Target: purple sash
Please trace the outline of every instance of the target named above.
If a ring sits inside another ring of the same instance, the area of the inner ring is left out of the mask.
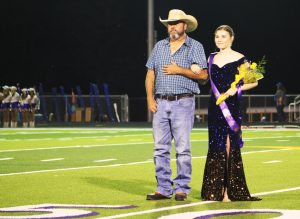
[[[223,115],[231,129],[233,131],[237,133],[240,133],[240,143],[239,141],[240,148],[243,147],[243,143],[241,133],[241,129],[239,125],[234,119],[231,114],[225,101],[224,101],[220,103],[219,106],[221,110]],[[209,57],[209,73],[211,85],[212,90],[216,99],[217,100],[220,95],[220,94],[213,81],[212,82],[211,73],[211,68],[213,61],[213,59],[216,54],[217,53],[212,53]]]

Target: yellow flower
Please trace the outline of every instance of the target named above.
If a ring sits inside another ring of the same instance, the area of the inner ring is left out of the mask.
[[[250,67],[252,70],[256,69],[257,65],[257,63],[253,62]]]
[[[231,83],[231,88],[235,88],[237,84],[238,83],[243,79],[245,74],[243,73],[241,74],[236,74],[235,77],[235,81]]]
[[[259,60],[258,65],[256,62],[252,62],[250,66],[249,62],[246,62],[242,64],[238,67],[238,74],[235,75],[235,79],[231,84],[230,88],[235,88],[242,80],[244,84],[253,83],[263,78],[264,77],[266,60],[264,56],[260,62]],[[221,94],[216,102],[217,106],[218,105],[229,97],[229,95],[223,94]]]

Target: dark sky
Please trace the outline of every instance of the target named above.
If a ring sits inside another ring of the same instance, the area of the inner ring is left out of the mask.
[[[89,83],[97,83],[101,88],[103,83],[109,83],[110,94],[127,94],[131,97],[140,97],[145,96],[144,82],[146,70],[145,65],[147,58],[147,0],[61,0],[6,0],[0,2],[1,17],[0,21],[1,35],[1,76],[0,85],[13,85],[19,81],[24,88],[42,83],[46,92],[50,91],[52,87],[64,86],[67,92],[79,84],[84,93],[88,93]],[[250,93],[257,94],[273,94],[276,88],[275,84],[280,81],[286,85],[289,94],[300,93],[298,74],[299,42],[299,0],[276,1],[264,0],[240,1],[242,0],[214,1],[184,0],[155,0],[155,18],[154,22],[158,40],[166,37],[166,31],[163,25],[159,22],[158,17],[166,18],[170,9],[176,8],[181,9],[197,18],[200,27],[189,35],[202,43],[207,55],[215,50],[213,35],[215,28],[222,24],[228,24],[234,29],[236,36],[233,48],[242,53],[251,60],[258,61],[264,54],[268,61],[266,75],[257,88]],[[203,94],[208,94],[209,85],[202,88]]]

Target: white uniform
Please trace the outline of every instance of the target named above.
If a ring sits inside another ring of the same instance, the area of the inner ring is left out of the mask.
[[[10,104],[11,102],[10,106],[12,110],[17,109],[19,109],[20,105],[20,102],[21,98],[19,94],[20,93],[15,92],[14,94],[11,94],[11,97]]]
[[[35,122],[34,115],[35,117],[34,113],[36,109],[37,110],[39,106],[38,103],[39,103],[39,99],[35,93],[33,96],[30,96],[29,104],[30,104],[31,117],[31,121],[29,122],[29,126],[31,127],[35,127]]]
[[[30,108],[30,104],[31,98],[29,94],[28,94],[24,96],[21,96],[21,103],[20,101],[21,105],[21,109],[24,110],[29,110]]]
[[[2,109],[6,110],[4,109],[10,109],[10,105],[12,97],[10,93],[6,96],[7,97],[3,96],[4,98],[2,101]]]

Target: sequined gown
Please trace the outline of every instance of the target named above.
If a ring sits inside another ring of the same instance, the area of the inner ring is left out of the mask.
[[[207,200],[222,201],[224,196],[224,187],[228,188],[227,189],[228,198],[233,201],[244,200],[256,200],[256,197],[251,197],[247,187],[241,154],[239,143],[240,139],[240,134],[236,133],[231,130],[218,105],[216,105],[216,100],[213,93],[212,93],[209,104],[208,115],[209,145],[204,174],[201,194],[202,200]],[[237,67],[245,61],[245,57],[220,67],[215,64],[212,64],[211,69],[211,78],[220,93],[224,93],[229,89],[230,85],[234,80],[237,72]],[[227,106],[236,122],[241,126],[242,118],[242,113],[237,95],[235,95],[226,99]],[[229,157],[226,156],[226,139],[229,134],[230,141],[230,148]]]

